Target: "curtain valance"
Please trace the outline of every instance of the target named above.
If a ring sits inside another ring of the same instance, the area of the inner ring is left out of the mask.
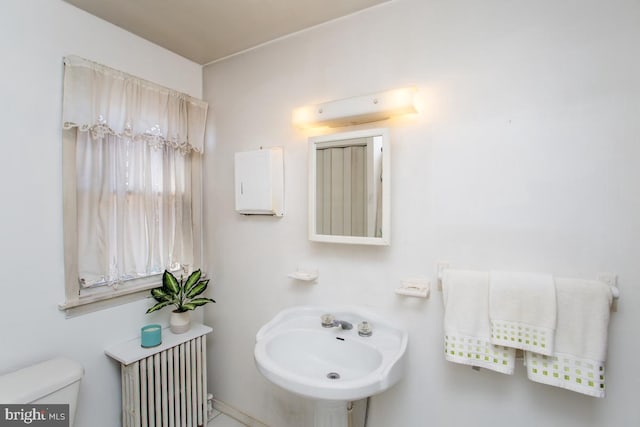
[[[185,152],[195,151],[199,153],[203,152],[204,136],[207,108],[207,103],[184,94],[138,78],[117,70],[74,56],[64,57],[65,71],[64,78],[63,127],[67,129],[76,128],[81,131],[90,132],[93,139],[97,139],[109,134],[145,142],[157,146],[167,145]]]

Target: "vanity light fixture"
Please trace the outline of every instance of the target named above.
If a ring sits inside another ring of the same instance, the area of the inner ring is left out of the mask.
[[[416,87],[407,87],[368,95],[349,98],[301,107],[294,110],[292,118],[294,125],[303,128],[321,127],[325,126],[332,127],[346,126],[383,120],[396,116],[417,112],[414,98]]]

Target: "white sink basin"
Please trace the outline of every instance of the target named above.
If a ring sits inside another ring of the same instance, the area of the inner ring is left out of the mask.
[[[381,392],[392,386],[403,376],[404,358],[408,340],[407,332],[398,328],[376,315],[360,308],[342,308],[301,306],[283,310],[257,332],[254,354],[257,368],[268,380],[285,389],[310,398],[329,400],[358,400]],[[336,319],[349,322],[354,326],[350,331],[339,327],[325,328],[321,326],[321,316],[328,313],[334,315]],[[358,324],[365,320],[372,326],[373,334],[369,337],[358,336]]]

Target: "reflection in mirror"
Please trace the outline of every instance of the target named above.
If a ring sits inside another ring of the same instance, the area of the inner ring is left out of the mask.
[[[387,128],[358,131],[327,135],[310,138],[309,224],[311,240],[328,242],[385,245],[389,245],[389,199],[389,141]]]
[[[339,141],[332,141],[316,144],[316,230],[318,234],[341,235],[368,237],[382,237],[381,216],[378,202],[382,193],[381,183],[382,159],[382,136],[375,136]]]

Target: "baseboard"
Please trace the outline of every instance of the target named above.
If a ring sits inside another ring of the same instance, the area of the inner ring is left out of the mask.
[[[269,427],[268,425],[235,408],[228,404],[219,400],[214,398],[213,401],[213,407],[217,410],[230,417],[244,424],[249,427]]]

